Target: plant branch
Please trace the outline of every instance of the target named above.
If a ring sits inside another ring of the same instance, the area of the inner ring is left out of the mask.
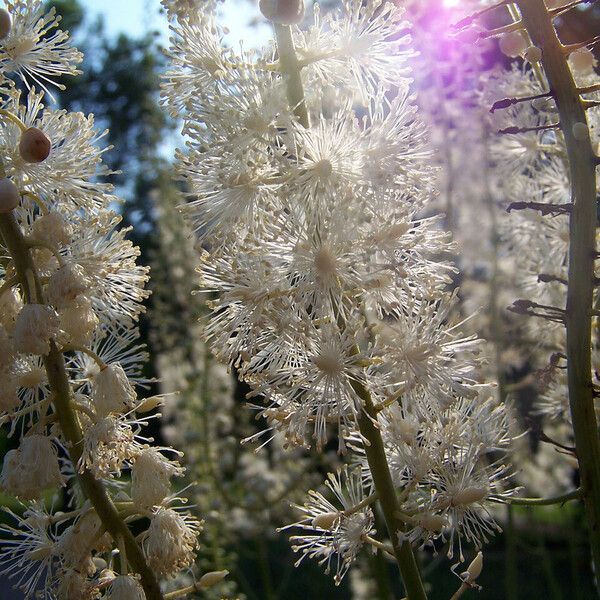
[[[543,498],[507,498],[502,500],[502,504],[525,506],[548,506],[558,504],[563,504],[571,500],[581,499],[582,495],[582,490],[578,488],[578,489],[572,491],[555,497]]]
[[[367,459],[392,543],[394,554],[400,569],[408,600],[427,600],[414,554],[410,543],[405,538],[402,542],[400,536],[405,526],[398,516],[400,507],[386,457],[381,432],[376,424],[377,414],[369,393],[359,382],[354,382],[353,387],[362,401],[363,411],[358,419],[358,423],[361,435],[367,442],[364,446]]]
[[[581,124],[587,124],[585,108],[552,21],[543,0],[517,0],[523,21],[536,46],[542,50],[542,63],[558,108],[569,160],[572,209],[570,216],[570,239],[566,317],[567,339],[567,363],[569,398],[576,448],[580,469],[582,494],[587,516],[592,555],[596,573],[600,572],[600,440],[594,407],[591,373],[591,314],[593,297],[596,215],[596,184],[595,177],[596,159],[589,134],[581,136]]]

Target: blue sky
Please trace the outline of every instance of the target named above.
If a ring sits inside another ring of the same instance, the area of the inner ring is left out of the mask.
[[[135,37],[154,30],[163,32],[167,36],[168,30],[164,16],[159,13],[160,5],[160,0],[80,0],[91,20],[100,14],[104,17],[108,31],[115,34],[125,32]],[[247,27],[250,20],[260,16],[257,4],[245,0],[237,1],[227,0],[223,6],[223,15],[222,22],[231,30],[230,43],[237,45],[237,40],[244,39],[251,45],[253,40],[257,40],[261,35],[266,35],[268,30],[266,25],[258,30]]]

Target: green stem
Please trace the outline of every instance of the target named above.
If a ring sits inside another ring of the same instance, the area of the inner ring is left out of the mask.
[[[571,500],[580,499],[582,496],[582,489],[578,489],[555,497],[543,498],[508,498],[501,501],[503,503],[510,505],[533,506],[547,506],[557,504],[563,504]]]
[[[542,62],[558,108],[569,160],[572,207],[570,219],[570,236],[568,288],[566,310],[568,387],[577,458],[579,462],[582,494],[587,516],[591,549],[596,574],[600,572],[600,438],[595,414],[591,376],[591,314],[593,294],[596,220],[596,159],[589,134],[581,136],[579,124],[587,122],[583,103],[552,21],[543,0],[519,0],[518,4],[525,24],[533,41],[542,51]]]
[[[552,556],[547,547],[545,537],[542,529],[539,529],[539,554],[541,558],[541,563],[552,600],[561,600],[563,597],[558,580],[557,581],[555,566],[552,561]]]
[[[514,522],[514,510],[510,503],[507,507],[507,521],[505,530],[506,540],[506,550],[505,554],[506,570],[506,587],[505,585],[506,600],[518,600],[518,582],[517,553],[516,540]]]
[[[276,600],[270,570],[268,555],[268,547],[263,537],[260,535],[256,543],[258,554],[258,563],[260,575],[263,584],[264,596],[267,600]]]
[[[364,446],[367,459],[391,540],[394,553],[399,566],[408,600],[427,600],[414,554],[410,543],[406,540],[401,541],[400,536],[404,528],[404,524],[399,518],[400,507],[387,461],[383,442],[380,430],[375,424],[377,416],[370,394],[360,383],[354,383],[355,390],[363,402],[363,411],[358,421],[361,436],[368,442]]]
[[[89,499],[107,531],[116,543],[123,538],[129,562],[134,571],[140,575],[141,581],[147,600],[164,600],[159,585],[153,572],[147,564],[142,552],[133,535],[119,514],[103,483],[94,477],[88,469],[76,475],[85,495]],[[72,404],[71,391],[63,355],[51,342],[51,350],[43,359],[52,395],[52,400],[72,463],[76,469],[82,454],[83,435]],[[27,243],[13,214],[0,214],[0,232],[11,255],[27,303],[42,301],[42,290]],[[32,277],[33,289],[31,287],[28,273]]]
[[[393,600],[394,596],[389,575],[390,575],[388,567],[389,563],[381,549],[374,552],[367,551],[371,574],[376,583],[378,600]],[[385,527],[380,510],[374,508],[375,527],[379,532]]]

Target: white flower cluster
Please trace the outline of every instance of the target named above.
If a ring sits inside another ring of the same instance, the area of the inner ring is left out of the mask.
[[[507,494],[506,467],[489,462],[490,453],[508,444],[508,419],[488,387],[478,382],[478,340],[462,336],[452,316],[457,296],[449,289],[454,268],[446,258],[454,248],[427,206],[434,193],[425,133],[413,106],[405,60],[411,53],[402,9],[388,2],[346,0],[339,12],[322,17],[317,4],[308,27],[287,26],[297,20],[289,2],[261,3],[261,8],[276,24],[277,45],[237,53],[224,45],[223,32],[208,4],[165,2],[172,24],[171,67],[163,91],[168,110],[183,120],[188,147],[176,157],[191,200],[185,206],[206,249],[200,269],[203,289],[216,294],[206,332],[216,355],[235,369],[267,406],[256,407],[272,429],[283,432],[289,446],[324,448],[332,432],[337,433],[340,454],[352,449],[359,464],[329,481],[343,508],[332,506],[320,493],[312,494],[300,525],[306,532],[295,538],[296,549],[335,568],[338,583],[362,544],[371,543],[373,487],[361,424],[366,419],[381,431],[403,513],[403,538],[416,544],[451,538],[450,550],[464,539],[479,547],[496,526],[489,511],[489,503]]]
[[[17,526],[2,526],[1,569],[30,598],[39,597],[68,600],[94,598],[162,598],[156,577],[172,577],[193,564],[201,522],[185,513],[184,503],[171,492],[170,479],[184,470],[164,453],[170,449],[153,447],[140,434],[147,417],[137,418],[160,404],[161,398],[140,399],[137,394],[147,381],[140,375],[146,353],[138,343],[136,323],[144,305],[147,269],[136,264],[139,251],[126,238],[127,230],[116,229],[121,218],[109,208],[115,200],[111,186],[102,180],[109,172],[102,162],[101,137],[94,129],[93,117],[43,106],[44,91],[36,91],[34,84],[43,88],[57,76],[74,73],[82,55],[68,45],[68,34],[59,30],[54,11],[44,16],[42,1],[19,0],[0,10],[0,172],[0,375],[0,418],[20,440],[18,447],[6,454],[0,477],[2,490],[23,500],[40,500],[46,490],[69,484],[74,510],[49,514],[35,501],[22,515],[12,514]],[[136,539],[125,522],[141,517],[148,518],[148,528]],[[17,73],[31,90],[21,94],[8,75]],[[118,480],[123,468],[131,471],[131,484]],[[116,555],[119,575],[114,572]]]

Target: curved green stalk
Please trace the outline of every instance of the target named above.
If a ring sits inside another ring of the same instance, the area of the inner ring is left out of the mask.
[[[548,506],[558,504],[563,504],[571,500],[581,499],[582,495],[582,489],[577,489],[575,490],[555,497],[543,498],[521,498],[517,497],[504,499],[503,502],[508,505],[533,506]]]
[[[595,236],[597,219],[596,196],[596,171],[597,160],[592,147],[589,131],[584,128],[587,123],[584,104],[568,64],[565,50],[558,37],[550,15],[543,0],[517,0],[523,21],[535,45],[542,50],[542,63],[560,115],[560,126],[564,136],[569,160],[572,201],[570,220],[570,236],[568,288],[566,310],[568,385],[576,451],[580,469],[582,494],[586,511],[592,555],[596,573],[600,573],[600,438],[595,414],[591,376],[591,330],[593,287],[594,283]]]

